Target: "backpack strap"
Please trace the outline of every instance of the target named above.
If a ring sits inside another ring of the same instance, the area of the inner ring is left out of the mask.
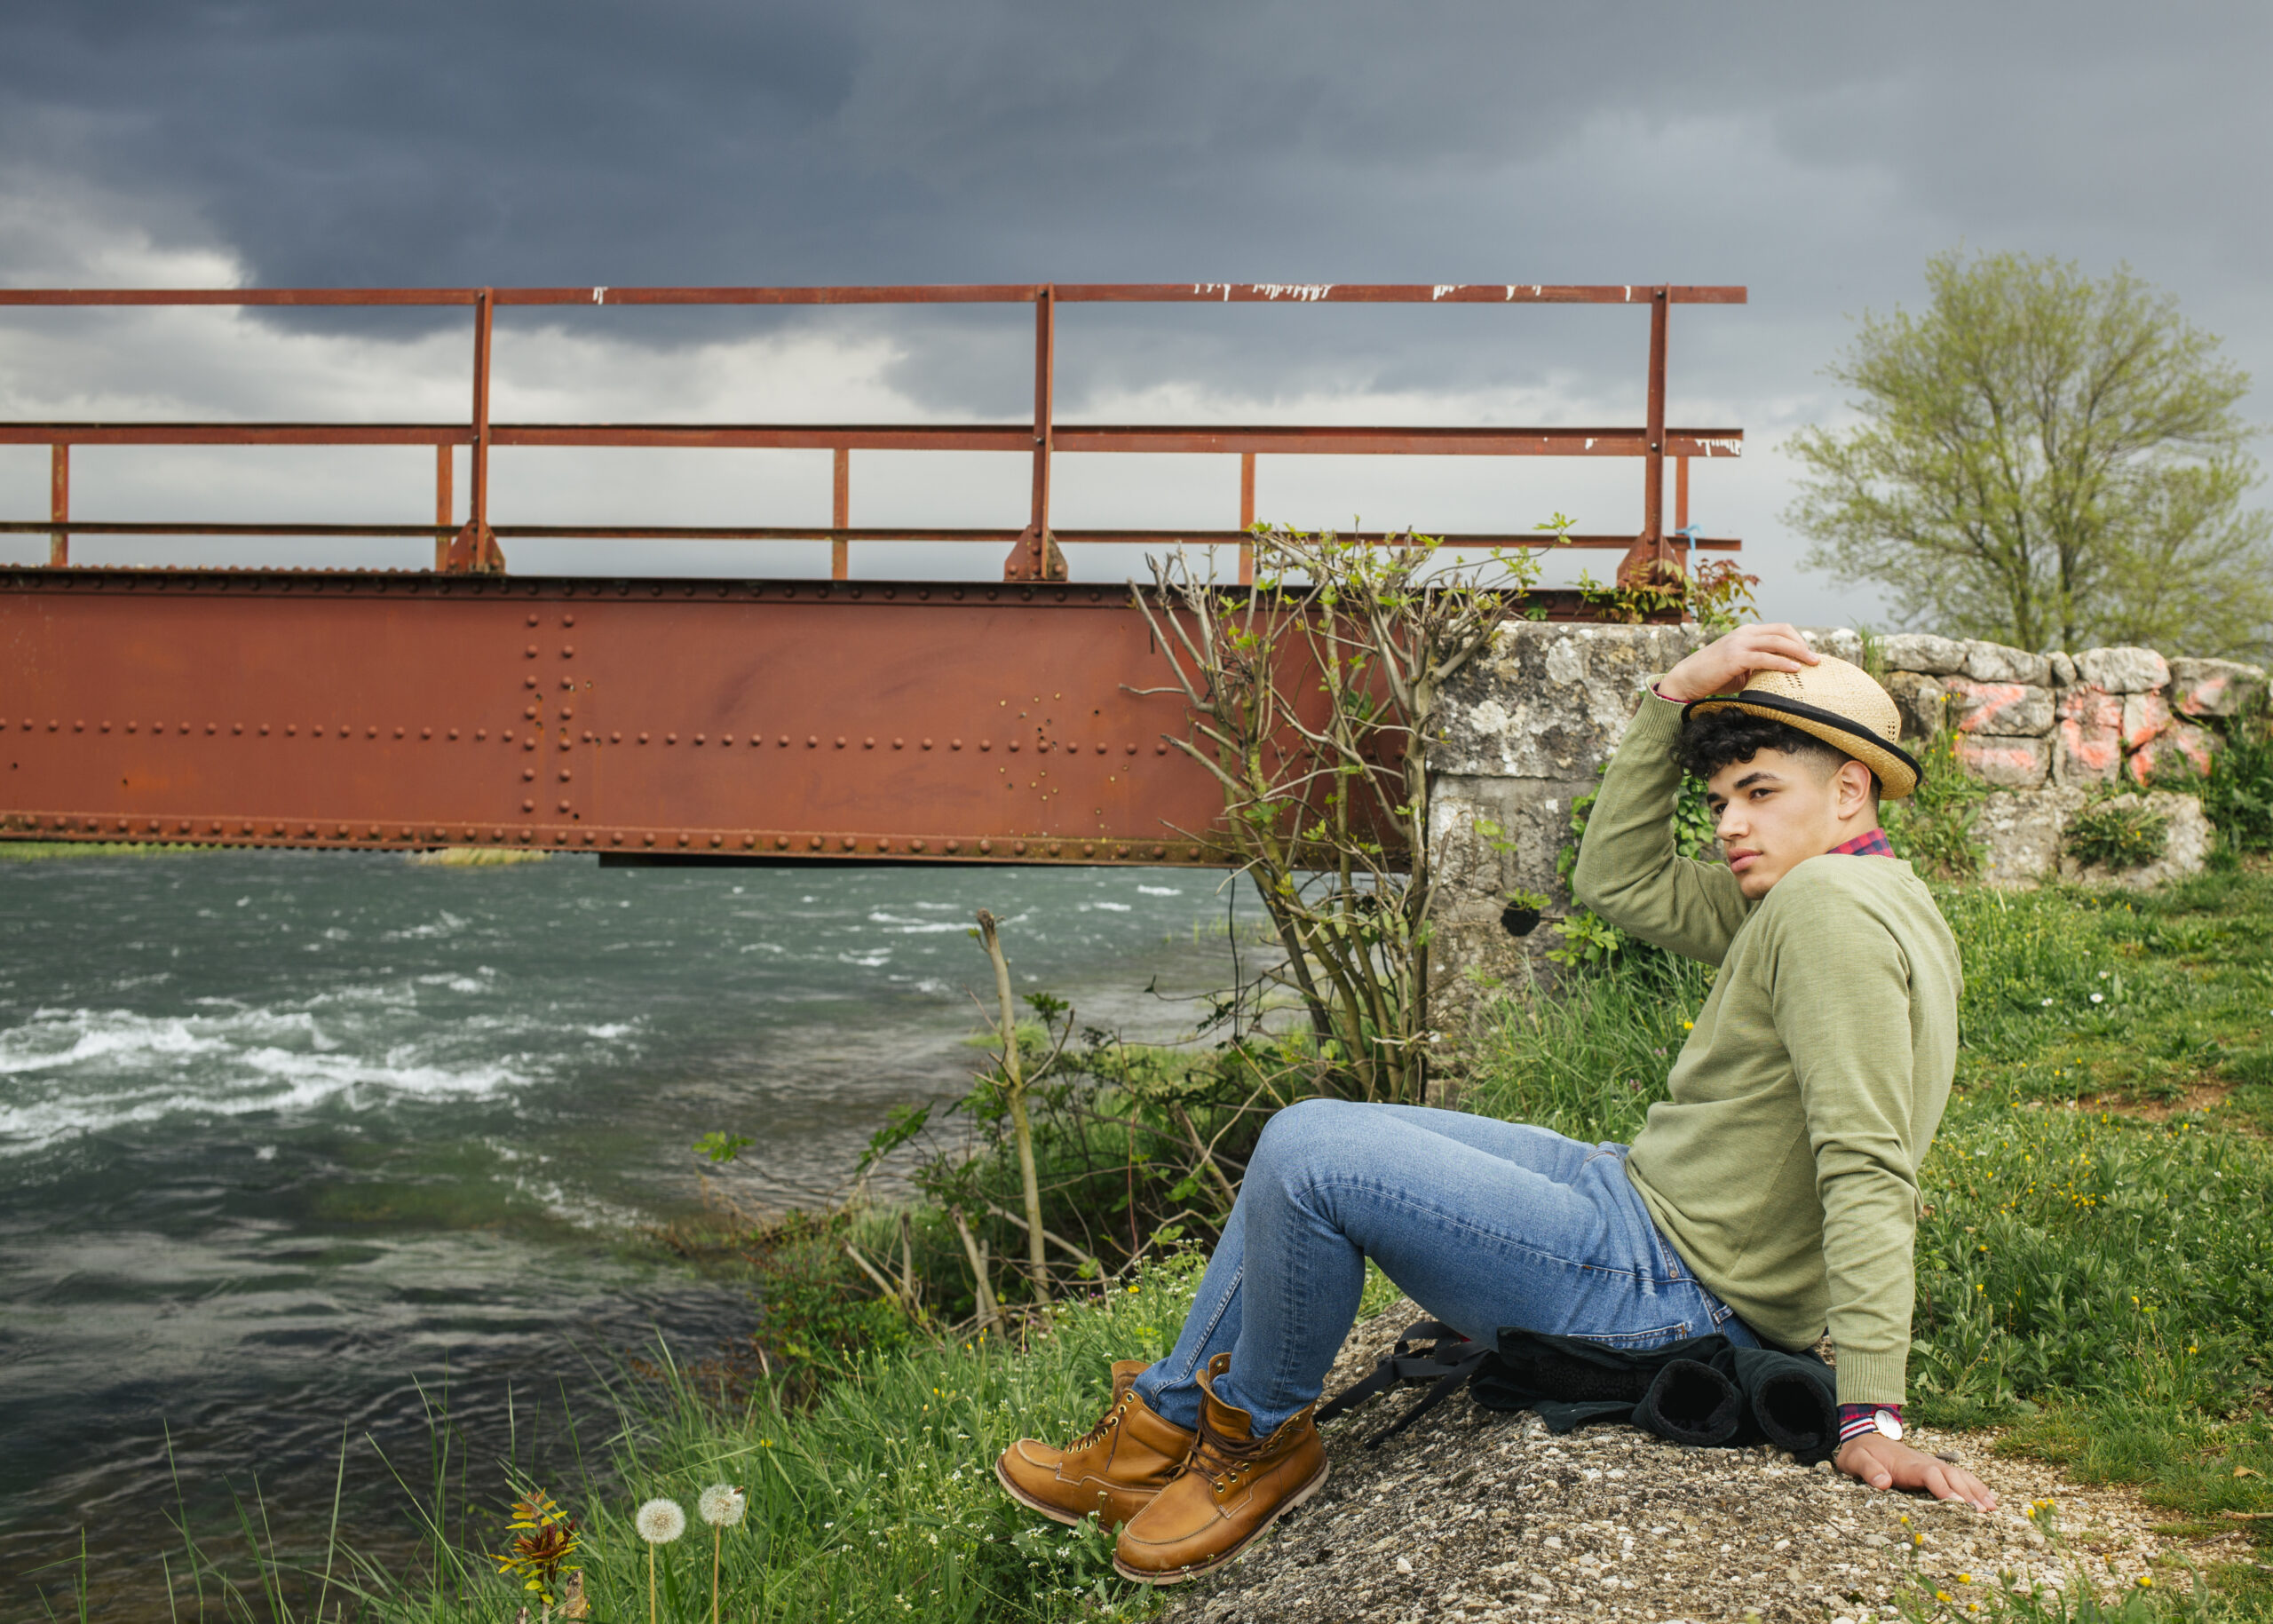
[[[1429,1391],[1388,1428],[1366,1439],[1364,1446],[1369,1449],[1407,1429],[1473,1375],[1493,1351],[1490,1344],[1473,1342],[1438,1320],[1423,1319],[1406,1329],[1391,1351],[1379,1361],[1373,1372],[1330,1399],[1316,1412],[1319,1423],[1334,1419],[1395,1385],[1428,1382]]]

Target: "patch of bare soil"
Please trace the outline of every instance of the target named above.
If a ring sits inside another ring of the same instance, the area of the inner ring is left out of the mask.
[[[1910,1495],[1875,1493],[1824,1465],[1806,1470],[1772,1448],[1684,1450],[1630,1427],[1600,1426],[1554,1438],[1534,1416],[1487,1412],[1462,1392],[1400,1436],[1370,1450],[1362,1446],[1420,1395],[1417,1388],[1388,1392],[1325,1429],[1332,1475],[1323,1492],[1224,1573],[1176,1593],[1164,1616],[1176,1624],[1273,1624],[1279,1620],[1759,1620],[1770,1624],[1889,1618],[1897,1589],[1915,1573],[1962,1603],[2004,1584],[2127,1588],[2161,1549],[2150,1527],[2164,1519],[2119,1491],[2067,1485],[2052,1466],[1992,1454],[1993,1434],[1918,1432],[1921,1447],[1952,1454],[1994,1489],[2001,1503],[1989,1515]],[[1329,1395],[1369,1369],[1420,1311],[1403,1302],[1353,1331],[1327,1385]],[[2065,1557],[2024,1515],[2033,1501],[2055,1501]]]

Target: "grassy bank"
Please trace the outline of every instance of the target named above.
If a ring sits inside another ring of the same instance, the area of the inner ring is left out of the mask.
[[[1946,891],[1941,904],[1964,949],[1966,975],[1958,1088],[1921,1177],[1928,1209],[1920,1230],[1912,1406],[1928,1422],[2010,1425],[2002,1447],[2053,1460],[2082,1480],[2130,1483],[2170,1515],[2167,1533],[2194,1541],[2242,1533],[2205,1551],[2220,1587],[2245,1617],[2273,1616],[2263,1568],[2273,1533],[2273,1430],[2265,1414],[2273,1324],[2273,872],[2258,866],[2149,893]],[[1486,1042],[1469,1108],[1543,1121],[1582,1137],[1628,1137],[1654,1097],[1710,978],[1696,967],[1649,958],[1578,984],[1559,1004],[1506,1010]]]
[[[2003,1447],[2056,1461],[2071,1477],[2134,1484],[2182,1540],[2242,1533],[2201,1551],[2230,1614],[2273,1617],[2259,1563],[2273,1561],[2273,1431],[2264,1414],[2273,1279],[2266,1251],[2273,1173],[2273,872],[2259,866],[2146,895],[1949,891],[1942,903],[1966,951],[1967,978],[1959,1086],[1922,1177],[1929,1208],[1920,1233],[1913,1404],[1928,1422],[2006,1426]],[[824,1380],[661,1367],[625,1388],[622,1430],[578,1482],[543,1484],[583,1524],[582,1560],[597,1619],[645,1618],[647,1555],[629,1521],[641,1500],[665,1494],[691,1508],[707,1483],[737,1482],[751,1494],[748,1519],[724,1540],[723,1580],[734,1619],[1111,1619],[1143,1616],[1151,1599],[1113,1579],[1099,1537],[1040,1524],[998,1494],[987,1462],[1017,1435],[1070,1436],[1095,1417],[1111,1359],[1157,1357],[1173,1337],[1192,1289],[1196,1251],[1137,1269],[1132,1284],[1090,1287],[1018,1351],[902,1323],[841,1257],[843,1235],[818,1225],[799,1242],[797,1287],[774,1293],[845,1344]],[[1640,954],[1577,980],[1553,1003],[1503,1006],[1477,1046],[1465,1105],[1595,1139],[1636,1132],[1710,984],[1704,970]],[[522,1599],[482,1553],[502,1548],[513,1485],[489,1462],[471,1462],[471,1483],[419,1572],[357,1576],[370,1616],[406,1624],[511,1620]],[[701,1525],[661,1552],[655,1576],[664,1619],[708,1618],[710,1543]],[[963,1311],[944,1274],[930,1303],[935,1324]],[[946,1239],[929,1218],[918,1243],[951,1271]],[[850,1230],[882,1262],[891,1238]]]

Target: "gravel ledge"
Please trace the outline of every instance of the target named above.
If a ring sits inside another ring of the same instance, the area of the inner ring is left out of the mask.
[[[2073,1586],[2079,1562],[2104,1591],[2127,1588],[2161,1550],[2149,1527],[2163,1519],[2119,1492],[2065,1485],[2047,1464],[1992,1456],[1993,1434],[1915,1431],[1921,1447],[1952,1454],[1997,1492],[2000,1507],[1991,1516],[1911,1495],[1874,1493],[1825,1465],[1805,1470],[1773,1448],[1688,1450],[1628,1427],[1597,1426],[1555,1438],[1535,1417],[1485,1411],[1463,1391],[1401,1436],[1369,1451],[1361,1446],[1424,1390],[1387,1392],[1325,1429],[1333,1476],[1321,1493],[1222,1574],[1175,1592],[1161,1617],[1172,1624],[1247,1624],[1343,1620],[1702,1620],[1758,1618],[1764,1624],[1811,1624],[1887,1617],[1920,1533],[1917,1569],[1960,1601],[2008,1582]],[[1329,1395],[1368,1369],[1421,1311],[1406,1301],[1352,1331],[1327,1383]],[[2022,1512],[2042,1497],[2055,1498],[2071,1561],[2063,1562]]]

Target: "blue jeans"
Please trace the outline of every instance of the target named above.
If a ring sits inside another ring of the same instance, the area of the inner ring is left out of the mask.
[[[1578,1336],[1641,1350],[1717,1331],[1739,1345],[1758,1345],[1749,1328],[1696,1279],[1657,1229],[1624,1170],[1625,1145],[1582,1144],[1545,1129],[1437,1109],[1312,1099],[1279,1111],[1266,1126],[1175,1349],[1137,1378],[1135,1390],[1157,1414],[1186,1429],[1197,1425],[1200,1374],[1220,1351],[1232,1355],[1217,1398],[1249,1413],[1261,1437],[1314,1401],[1356,1316],[1368,1256],[1426,1311],[1471,1338],[1489,1343],[1501,1326]]]

